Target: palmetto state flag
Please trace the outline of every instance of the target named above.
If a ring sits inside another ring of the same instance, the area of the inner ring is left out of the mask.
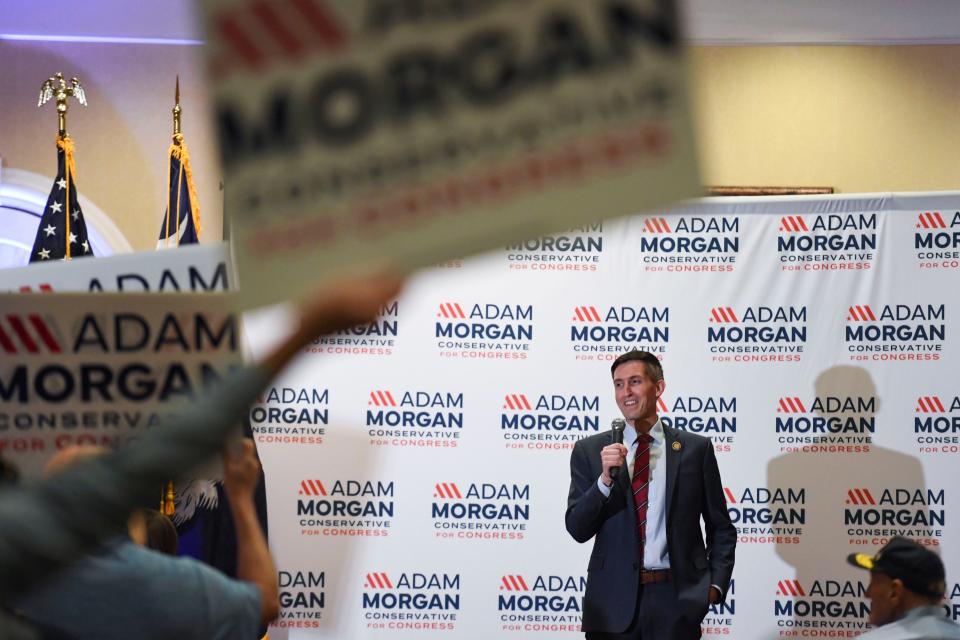
[[[178,487],[175,513],[172,518],[178,530],[179,542],[178,555],[192,557],[216,568],[230,577],[237,577],[237,558],[238,544],[229,498],[222,483],[203,479],[194,479]],[[253,495],[258,520],[265,537],[268,533],[267,503],[264,474],[261,467],[259,481]],[[243,422],[244,436],[249,438],[253,436],[250,422],[246,418]]]
[[[191,244],[198,243],[200,235],[199,207],[191,171],[188,151],[181,134],[176,134],[169,150],[168,191],[168,201],[157,244],[157,249],[177,247],[182,244]]]
[[[58,154],[58,171],[42,215],[30,257],[30,262],[37,262],[87,256],[94,256],[93,250],[89,242],[86,225],[80,205],[77,199],[75,180],[76,173],[73,154],[74,149],[73,142],[67,135],[57,140]]]

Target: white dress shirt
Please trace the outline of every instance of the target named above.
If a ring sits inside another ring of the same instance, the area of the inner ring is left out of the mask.
[[[666,476],[665,437],[659,418],[648,433],[653,439],[650,445],[650,470],[646,527],[646,541],[644,547],[643,569],[668,569],[670,565],[666,533]],[[627,477],[632,479],[634,463],[638,444],[635,427],[628,423],[624,430],[624,442],[629,442],[627,460]],[[611,489],[604,484],[601,476],[597,482],[599,490],[606,497],[610,497]]]

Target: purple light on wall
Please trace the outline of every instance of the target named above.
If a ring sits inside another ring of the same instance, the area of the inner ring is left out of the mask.
[[[63,42],[79,43],[136,44],[186,46],[193,46],[205,44],[202,40],[166,38],[156,38],[113,36],[94,36],[27,34],[0,34],[0,41]]]

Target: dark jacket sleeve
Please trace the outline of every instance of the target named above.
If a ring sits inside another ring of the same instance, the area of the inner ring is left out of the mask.
[[[711,572],[711,583],[721,587],[724,599],[728,589],[734,565],[737,532],[729,517],[717,461],[712,446],[708,446],[703,462],[704,506],[702,516],[705,524],[706,546]]]
[[[568,497],[568,504],[565,516],[566,529],[577,542],[584,543],[596,534],[604,520],[607,498],[602,494],[597,486],[597,481],[602,471],[598,455],[595,461],[590,461],[587,449],[584,445],[585,441],[581,440],[576,443],[571,454],[570,467],[571,482]]]

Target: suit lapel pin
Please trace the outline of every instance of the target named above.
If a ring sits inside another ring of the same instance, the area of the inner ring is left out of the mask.
[[[675,440],[672,444],[672,449],[675,451],[680,451],[682,446],[680,442]]]

